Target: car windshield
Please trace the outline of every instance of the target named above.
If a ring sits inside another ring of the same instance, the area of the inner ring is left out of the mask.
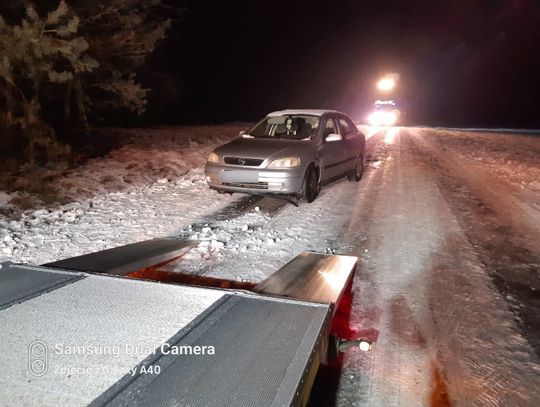
[[[297,140],[308,140],[314,137],[317,131],[320,119],[316,116],[302,115],[284,115],[282,116],[271,116],[266,118],[251,129],[246,135],[247,137],[262,138],[275,138]]]

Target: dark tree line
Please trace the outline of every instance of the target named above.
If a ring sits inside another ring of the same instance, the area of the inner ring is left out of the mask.
[[[97,2],[74,0],[28,2],[21,0],[0,6],[0,155],[5,163],[8,158],[16,158],[10,162],[15,167],[26,162],[30,167],[71,157],[72,147],[80,146],[87,138],[92,125],[117,110],[142,114],[146,108],[148,90],[138,82],[135,73],[144,63],[146,58],[166,35],[171,21],[160,12],[160,0],[108,0]]]

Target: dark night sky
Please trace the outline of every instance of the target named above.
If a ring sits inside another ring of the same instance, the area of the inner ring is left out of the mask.
[[[160,90],[175,88],[180,101],[163,106],[154,105],[154,110],[167,115],[169,120],[202,121],[254,120],[271,110],[298,107],[325,107],[343,110],[357,119],[363,118],[376,97],[374,83],[379,76],[387,72],[399,72],[401,76],[397,96],[409,123],[423,124],[540,127],[540,115],[537,108],[540,85],[540,2],[536,0],[380,0],[376,1],[342,0],[255,1],[251,0],[208,1],[195,0],[182,3],[187,7],[180,22],[175,23],[170,37],[152,58],[147,69],[166,72],[176,79],[171,87],[161,84]]]

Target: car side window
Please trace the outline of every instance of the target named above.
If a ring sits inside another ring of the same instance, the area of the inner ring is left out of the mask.
[[[326,121],[324,126],[323,139],[325,139],[328,135],[333,134],[338,134],[337,127],[335,122],[333,118],[329,117]]]
[[[344,118],[340,117],[338,120],[340,129],[343,136],[347,136],[355,132],[354,131],[354,130],[349,122],[349,121]]]

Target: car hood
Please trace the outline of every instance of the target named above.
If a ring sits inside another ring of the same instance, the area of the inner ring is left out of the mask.
[[[287,156],[297,154],[310,148],[311,144],[309,141],[295,140],[252,138],[240,138],[222,146],[214,151],[221,156],[228,156],[265,159],[268,158],[274,158],[278,156]]]

